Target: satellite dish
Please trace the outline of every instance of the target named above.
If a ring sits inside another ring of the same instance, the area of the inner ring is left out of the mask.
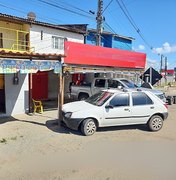
[[[34,21],[36,18],[36,14],[33,12],[29,12],[27,15],[28,20]]]

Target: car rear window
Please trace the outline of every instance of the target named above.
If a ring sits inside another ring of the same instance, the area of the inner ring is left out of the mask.
[[[153,104],[153,102],[148,95],[143,92],[133,92],[132,95],[133,106],[142,105],[148,105]]]

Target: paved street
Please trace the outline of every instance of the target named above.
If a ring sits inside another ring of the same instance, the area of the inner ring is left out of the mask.
[[[126,180],[132,179],[155,180],[176,180],[176,170],[175,172],[176,163],[176,105],[173,105],[169,107],[169,117],[164,123],[163,129],[158,132],[148,132],[145,126],[137,126],[102,128],[92,136],[88,137],[82,136],[79,132],[70,130],[63,127],[59,129],[56,122],[57,111],[47,111],[42,114],[37,114],[32,116],[28,115],[20,115],[10,119],[8,118],[0,120],[0,179],[5,180],[73,180],[88,180],[92,179],[99,180],[115,180],[119,179]]]

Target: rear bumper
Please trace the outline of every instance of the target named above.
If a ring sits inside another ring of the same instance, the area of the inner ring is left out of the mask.
[[[164,113],[163,114],[164,120],[168,118],[168,112]]]

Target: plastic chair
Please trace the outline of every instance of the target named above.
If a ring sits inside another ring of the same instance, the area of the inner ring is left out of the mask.
[[[39,113],[43,113],[43,106],[41,101],[40,100],[36,100],[32,99],[34,108],[34,113],[39,112]]]

